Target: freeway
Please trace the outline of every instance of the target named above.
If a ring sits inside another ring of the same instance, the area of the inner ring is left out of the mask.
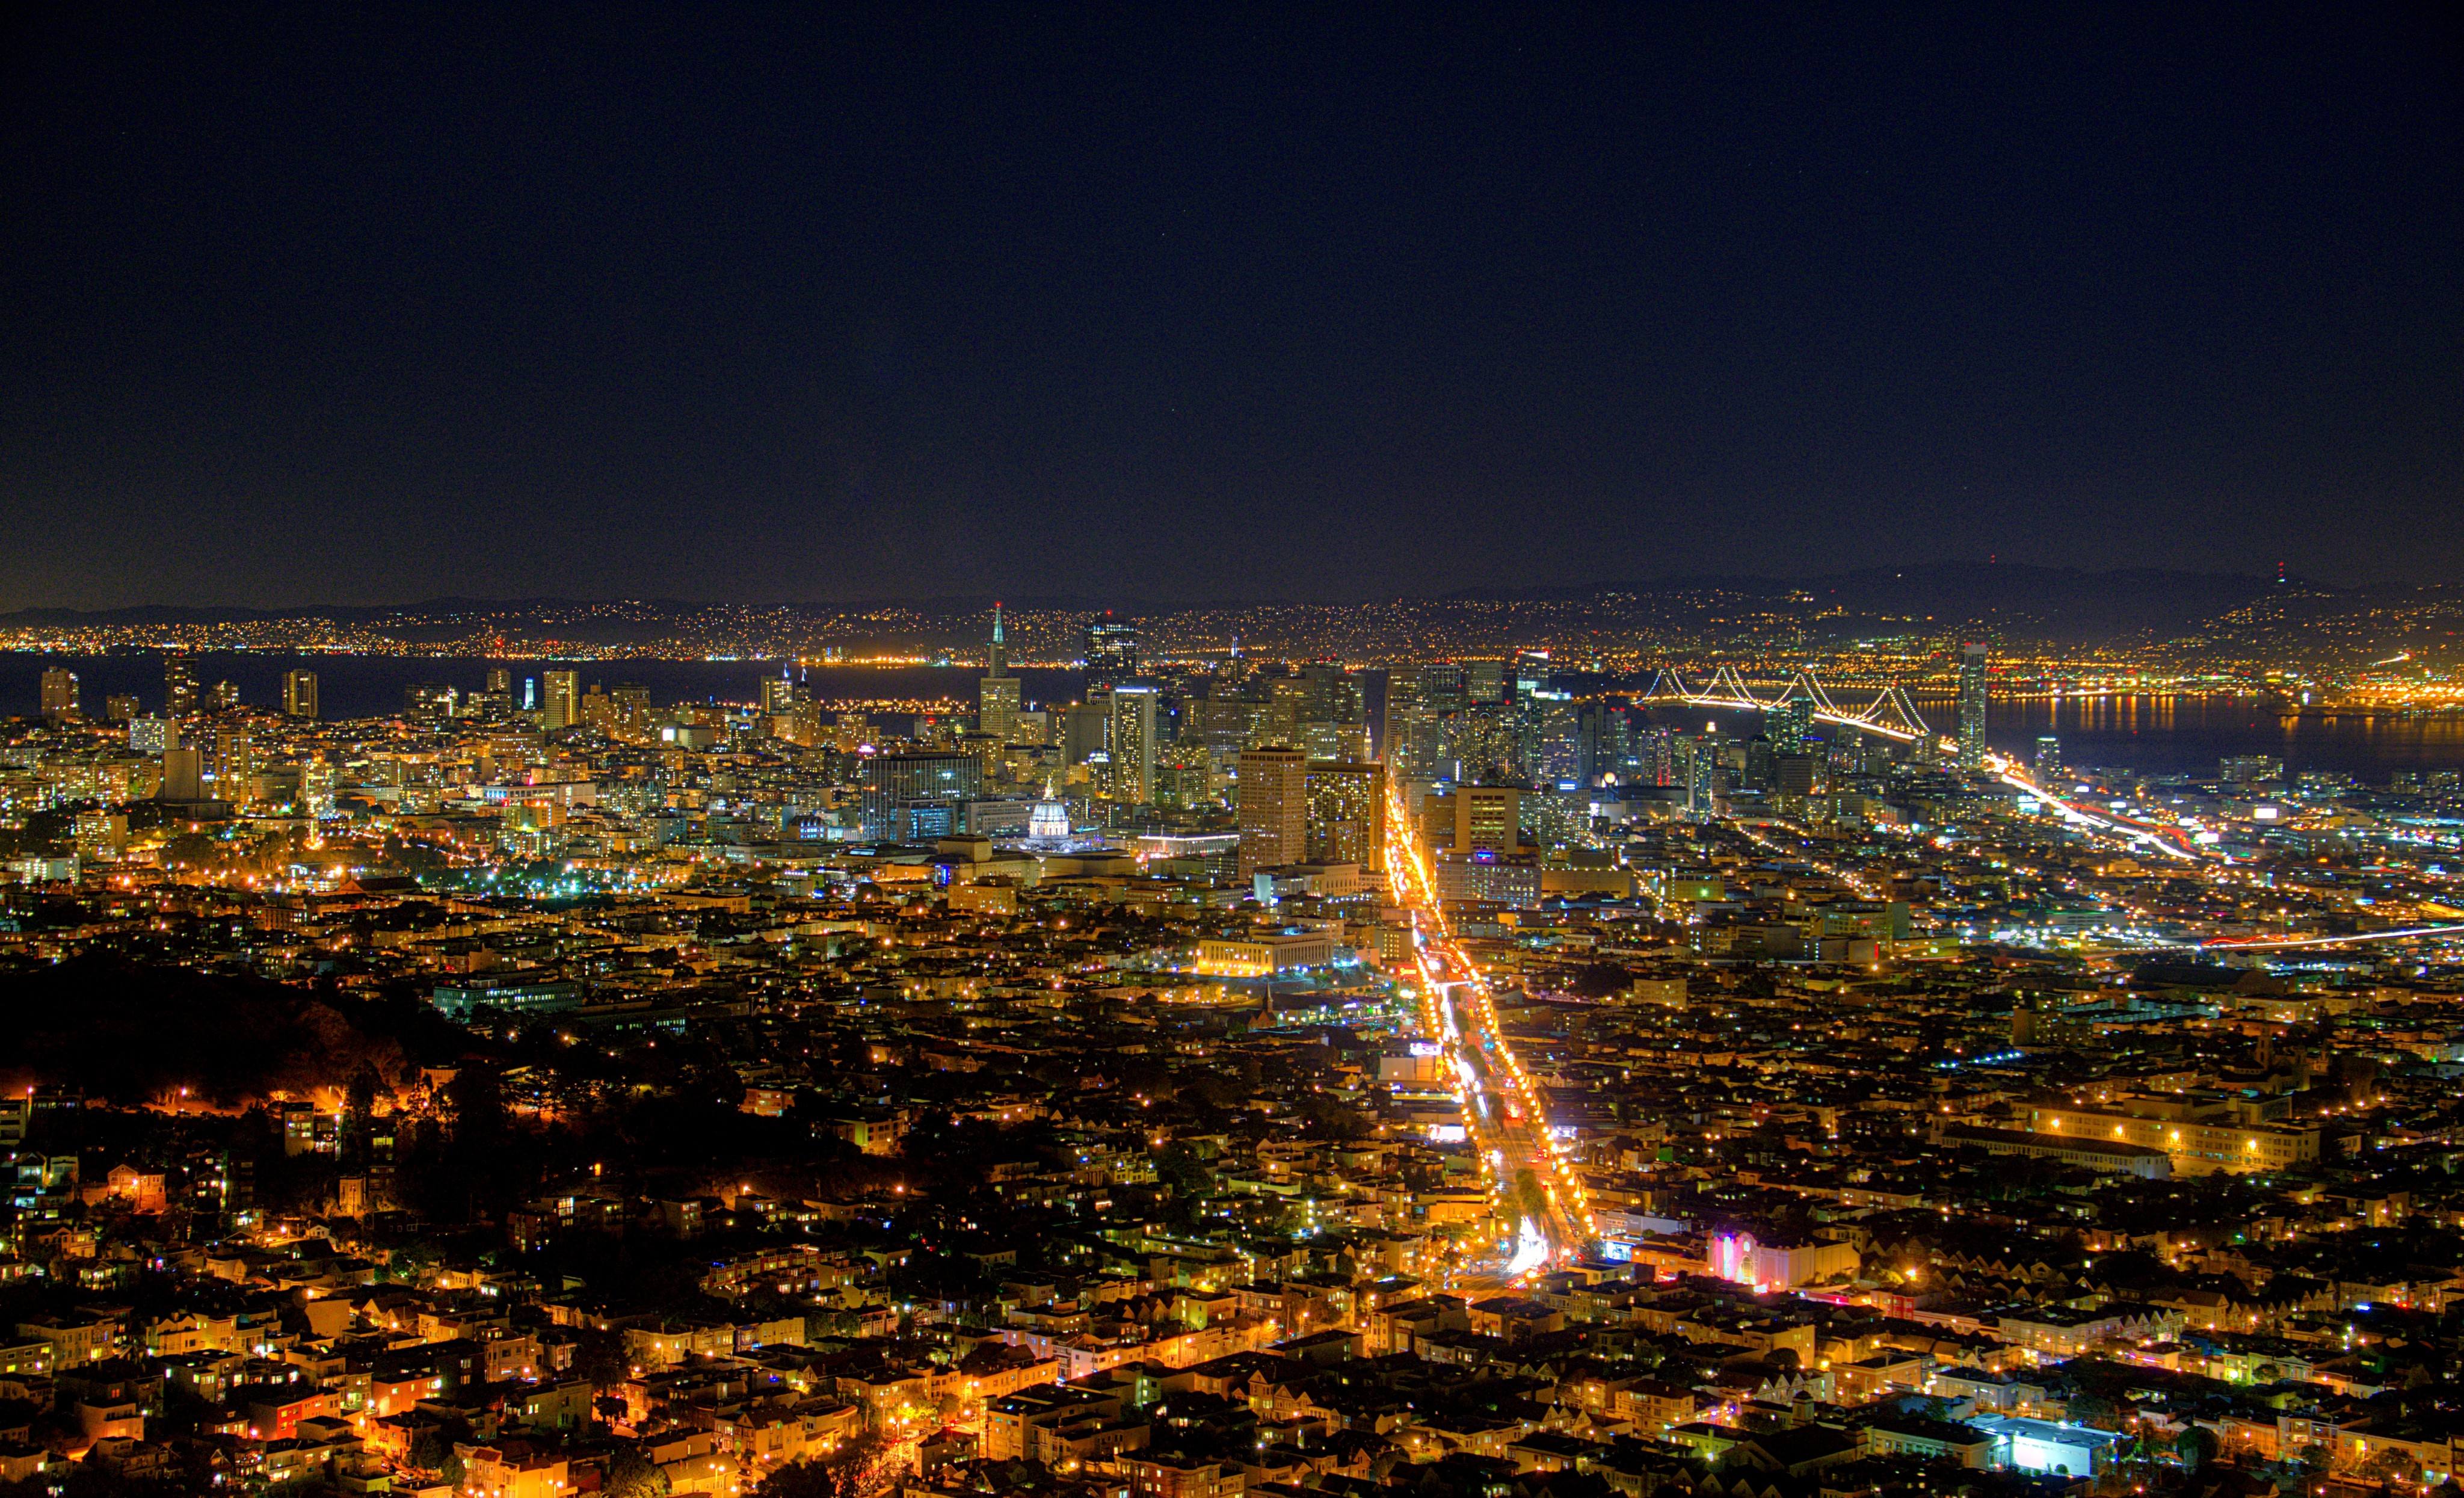
[[[1453,1072],[1467,1138],[1481,1157],[1485,1180],[1498,1201],[1499,1214],[1516,1225],[1516,1248],[1499,1274],[1474,1279],[1507,1285],[1577,1253],[1593,1233],[1580,1182],[1552,1136],[1539,1091],[1502,1034],[1490,990],[1446,925],[1426,860],[1397,802],[1390,805],[1389,867],[1397,899],[1410,914],[1423,1029],[1442,1046]]]

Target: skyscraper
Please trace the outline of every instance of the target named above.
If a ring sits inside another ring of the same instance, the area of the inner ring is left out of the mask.
[[[543,726],[551,731],[578,725],[581,721],[581,688],[579,672],[566,670],[544,672]]]
[[[2035,781],[2040,787],[2053,791],[2065,773],[2058,736],[2048,734],[2037,737],[2033,766]]]
[[[759,684],[759,712],[766,716],[782,716],[792,713],[795,706],[795,690],[793,682],[782,670],[781,676],[762,678]]]
[[[165,716],[175,721],[185,720],[195,716],[198,705],[198,687],[192,665],[184,655],[167,655],[165,662]]]
[[[1019,679],[1009,673],[1001,605],[995,603],[987,672],[979,683],[979,729],[1001,744],[1011,740],[1023,700]]]
[[[59,721],[76,717],[80,714],[79,683],[76,673],[64,668],[46,668],[40,677],[40,711],[45,717]]]
[[[1985,760],[1987,732],[1989,647],[1979,642],[1963,645],[1958,673],[1957,722],[1957,751],[1959,766],[1964,769],[1979,769]]]
[[[1308,851],[1308,813],[1307,760],[1299,750],[1279,746],[1245,750],[1239,756],[1237,787],[1240,840],[1237,867],[1238,876],[1245,880],[1258,870],[1304,862]]]
[[[287,716],[314,721],[319,717],[319,677],[316,672],[303,670],[293,670],[285,672],[282,681],[282,710]]]
[[[927,751],[879,755],[866,759],[860,770],[862,827],[867,838],[918,840],[951,835],[961,828],[964,804],[979,796],[981,782],[981,760],[967,753]]]
[[[1133,622],[1118,620],[1109,610],[1087,625],[1085,652],[1089,691],[1111,687],[1137,677],[1141,665],[1137,626]]]
[[[1386,835],[1386,766],[1354,761],[1313,761],[1307,764],[1305,779],[1309,808],[1307,838],[1309,858],[1314,861],[1356,864],[1373,870],[1382,867]]]
[[[1766,734],[1774,756],[1788,756],[1801,753],[1807,740],[1813,733],[1815,705],[1810,696],[1793,696],[1769,712],[1766,717]]]
[[[1131,684],[1115,687],[1110,695],[1110,773],[1109,793],[1113,800],[1133,804],[1147,804],[1153,803],[1156,754],[1156,693],[1154,687]]]

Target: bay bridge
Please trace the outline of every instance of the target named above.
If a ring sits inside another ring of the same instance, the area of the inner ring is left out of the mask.
[[[1810,668],[1800,668],[1770,697],[1759,696],[1732,664],[1721,664],[1701,688],[1690,687],[1677,671],[1666,667],[1657,671],[1647,689],[1636,698],[1639,702],[1681,702],[1688,705],[1767,713],[1798,701],[1808,702],[1815,721],[1857,728],[1903,741],[1926,740],[1935,737],[1901,682],[1892,679],[1864,709],[1851,713],[1835,702]]]

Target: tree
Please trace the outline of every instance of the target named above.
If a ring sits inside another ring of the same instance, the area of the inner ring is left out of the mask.
[[[624,1450],[611,1457],[605,1470],[601,1491],[608,1498],[660,1498],[670,1492],[671,1485],[664,1471],[632,1450]]]
[[[768,1477],[756,1491],[761,1498],[881,1498],[893,1488],[900,1467],[892,1460],[897,1447],[882,1436],[872,1435],[858,1439],[828,1457],[785,1465]]]
[[[2176,1440],[2174,1448],[2177,1458],[2186,1471],[2196,1472],[2210,1465],[2214,1460],[2218,1447],[2217,1436],[2204,1427],[2192,1425]]]

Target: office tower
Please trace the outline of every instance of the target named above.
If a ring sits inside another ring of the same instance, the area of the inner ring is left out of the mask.
[[[565,670],[544,672],[544,694],[542,725],[552,731],[581,724],[580,706],[581,689],[579,672]]]
[[[1724,742],[1716,733],[1707,733],[1702,737],[1682,738],[1679,745],[1679,770],[1685,792],[1685,809],[1689,815],[1705,818],[1712,816],[1719,788],[1718,760]]]
[[[1474,660],[1463,664],[1466,701],[1472,703],[1493,703],[1505,700],[1507,694],[1507,667],[1506,662],[1499,660]]]
[[[2065,771],[2062,760],[2060,742],[2057,736],[2049,734],[2037,737],[2033,766],[2035,781],[2041,788],[2056,789],[2057,782],[2063,779]]]
[[[131,722],[142,715],[142,709],[139,698],[133,694],[116,694],[105,696],[104,716],[107,721],[118,723]]]
[[[165,663],[165,716],[176,722],[185,720],[195,716],[199,706],[198,689],[192,665],[185,655],[166,656]]]
[[[513,689],[513,675],[510,669],[500,667],[488,669],[485,678],[485,690],[492,694],[501,694],[510,698]]]
[[[40,679],[39,697],[41,715],[55,721],[77,717],[81,712],[78,679],[75,672],[55,667],[43,670]]]
[[[1307,760],[1299,750],[1278,746],[1243,751],[1239,758],[1237,789],[1240,840],[1236,872],[1244,880],[1259,869],[1281,867],[1305,861],[1308,850]]]
[[[216,713],[235,712],[241,705],[240,690],[236,683],[227,680],[218,681],[205,695],[209,710]]]
[[[1801,753],[1777,755],[1773,757],[1773,788],[1780,797],[1801,803],[1822,792],[1825,784],[1825,763],[1822,756]]]
[[[763,677],[759,683],[759,712],[765,716],[783,716],[791,714],[795,706],[795,685],[783,672],[780,677]]]
[[[1063,744],[1065,762],[1070,765],[1084,764],[1109,747],[1111,692],[1107,689],[1090,694],[1089,701],[1072,705],[1066,710],[1063,727]]]
[[[177,725],[164,717],[133,716],[128,720],[128,745],[133,752],[151,757],[160,757],[178,743]]]
[[[220,728],[213,737],[211,756],[206,773],[211,778],[214,799],[237,803],[248,800],[247,783],[255,769],[253,735],[244,724]]]
[[[1379,758],[1399,776],[1416,776],[1420,773],[1417,740],[1427,713],[1423,683],[1423,666],[1402,665],[1389,669],[1377,750]]]
[[[977,756],[961,752],[923,751],[873,756],[865,760],[859,773],[862,829],[866,838],[917,841],[954,835],[962,828],[964,804],[980,795],[982,760]]]
[[[1958,765],[1964,769],[1979,769],[1985,761],[1987,730],[1989,649],[1985,644],[1973,643],[1963,645],[1958,672],[1957,730]]]
[[[205,754],[201,749],[190,747],[169,747],[163,753],[163,776],[160,799],[166,802],[196,803],[207,799],[204,784]]]
[[[2249,755],[2224,758],[2219,762],[2219,781],[2229,786],[2282,782],[2285,776],[2284,763],[2280,757],[2265,755]]]
[[[1766,715],[1766,734],[1774,756],[1784,756],[1801,753],[1814,729],[1814,702],[1807,696],[1793,697]]]
[[[316,672],[302,670],[285,672],[282,681],[282,710],[287,716],[314,721],[319,717],[319,677]]]
[[[1100,688],[1109,688],[1138,677],[1140,667],[1138,629],[1133,622],[1115,619],[1109,610],[1103,615],[1089,621],[1087,627],[1085,650],[1088,687],[1090,693]]]
[[[986,674],[979,682],[979,729],[999,743],[1011,742],[1023,702],[1020,680],[1009,673],[1001,605],[995,606]]]
[[[1519,698],[1527,698],[1550,690],[1551,671],[1551,657],[1547,650],[1519,650],[1513,663],[1511,677],[1512,694]]]
[[[452,716],[458,694],[450,684],[435,682],[421,682],[408,685],[404,690],[404,711],[406,718],[418,722],[435,722]]]
[[[1382,868],[1386,839],[1387,772],[1382,763],[1352,761],[1311,761],[1306,766],[1305,785],[1308,802],[1307,846],[1310,861],[1356,864],[1373,870]]]
[[[1460,785],[1451,798],[1455,814],[1453,844],[1455,852],[1465,855],[1484,852],[1512,852],[1520,846],[1523,791],[1509,786]]]
[[[1156,764],[1156,722],[1157,692],[1151,686],[1129,684],[1116,687],[1110,694],[1109,736],[1110,768],[1109,794],[1113,800],[1133,804],[1152,804]]]

